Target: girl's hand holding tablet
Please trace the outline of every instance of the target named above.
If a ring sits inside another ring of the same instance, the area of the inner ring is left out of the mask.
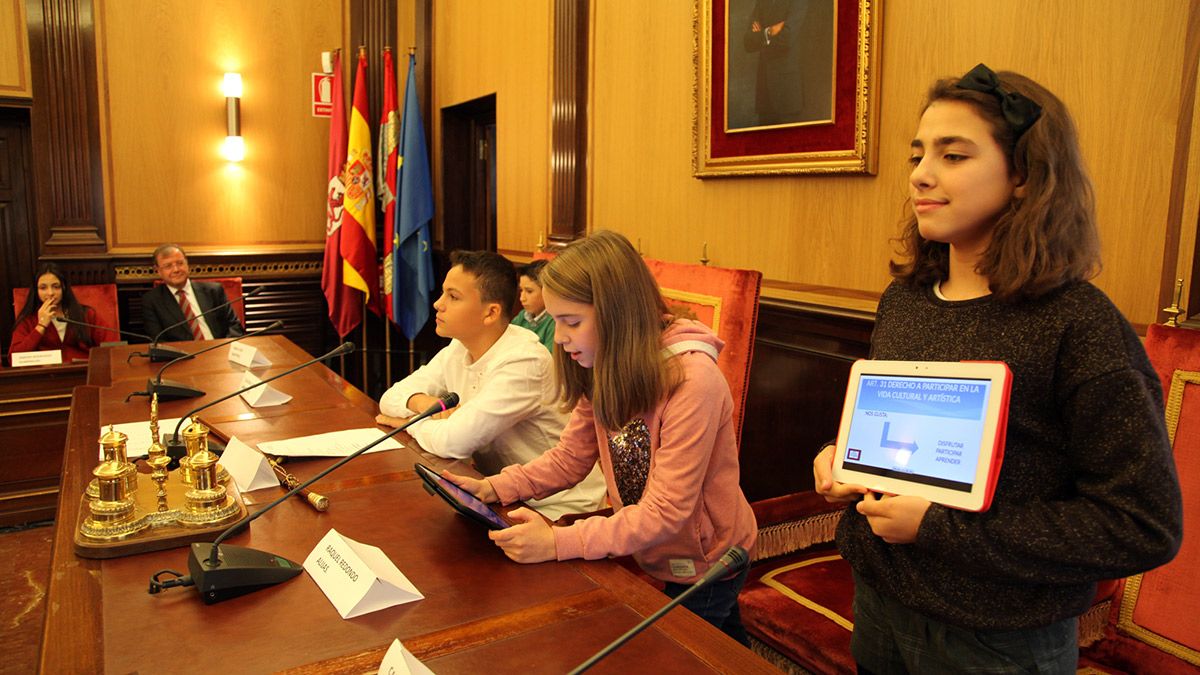
[[[509,519],[517,523],[503,530],[496,530],[489,532],[489,537],[499,546],[510,559],[522,563],[533,563],[557,560],[557,551],[554,534],[550,526],[541,515],[528,508],[519,508],[507,514]]]
[[[861,485],[836,482],[832,476],[832,469],[835,450],[835,445],[826,445],[816,457],[813,464],[814,484],[816,492],[824,497],[830,503],[844,503],[857,501],[861,497],[868,493],[868,489]]]
[[[879,496],[868,491],[856,507],[858,512],[866,517],[872,532],[890,544],[908,544],[915,542],[921,522],[932,502],[924,498],[913,496]]]
[[[443,478],[453,483],[474,496],[484,503],[494,503],[499,500],[490,482],[485,479],[476,479],[464,476],[457,475],[443,469],[440,475]]]

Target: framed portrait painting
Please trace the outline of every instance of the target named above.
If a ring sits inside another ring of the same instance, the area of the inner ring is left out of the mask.
[[[881,0],[696,0],[695,25],[696,34],[695,127],[693,135],[695,177],[829,173],[873,174],[876,168],[878,115]]]

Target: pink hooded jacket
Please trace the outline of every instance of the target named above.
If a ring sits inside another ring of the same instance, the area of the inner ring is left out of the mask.
[[[512,465],[489,479],[499,499],[505,504],[552,494],[583,479],[597,459],[604,474],[608,496],[615,510],[611,517],[591,517],[568,526],[553,528],[558,560],[631,555],[648,574],[661,580],[687,584],[704,574],[733,544],[750,550],[756,539],[758,525],[739,484],[738,450],[732,418],[732,401],[729,388],[714,360],[724,343],[702,323],[678,319],[663,332],[663,346],[677,353],[684,380],[652,410],[642,416],[650,436],[650,468],[641,497],[635,504],[623,505],[615,480],[607,432],[594,417],[591,402],[583,398],[574,409],[557,446],[525,465]]]

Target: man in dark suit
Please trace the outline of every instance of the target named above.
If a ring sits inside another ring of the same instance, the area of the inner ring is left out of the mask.
[[[184,251],[177,244],[164,244],[156,249],[153,255],[157,271],[163,283],[142,296],[143,325],[147,334],[155,337],[166,327],[179,323],[160,338],[165,341],[180,341],[223,338],[243,335],[244,331],[232,308],[227,306],[210,314],[200,316],[205,311],[228,301],[220,283],[194,282],[189,279],[189,268]]]

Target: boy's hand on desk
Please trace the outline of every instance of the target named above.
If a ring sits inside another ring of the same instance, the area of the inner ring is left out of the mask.
[[[869,492],[856,507],[859,512],[866,517],[874,533],[890,544],[905,544],[915,542],[921,522],[931,503],[924,498],[912,496],[901,496],[879,497]]]
[[[507,515],[518,523],[506,529],[490,531],[488,535],[504,552],[512,560],[522,563],[533,563],[556,560],[556,545],[554,535],[550,525],[536,512],[527,508],[518,508]]]
[[[832,472],[835,449],[834,445],[826,445],[816,457],[813,464],[813,470],[815,491],[824,497],[826,501],[831,503],[855,501],[868,492],[867,488],[861,485],[836,482],[833,478]]]
[[[458,486],[476,497],[485,503],[493,503],[499,500],[495,492],[490,482],[486,479],[476,479],[451,473],[449,470],[443,470],[440,475],[445,479]]]
[[[395,428],[402,426],[407,420],[407,418],[394,417],[381,414],[378,414],[375,419],[376,423],[380,425],[389,426]]]

